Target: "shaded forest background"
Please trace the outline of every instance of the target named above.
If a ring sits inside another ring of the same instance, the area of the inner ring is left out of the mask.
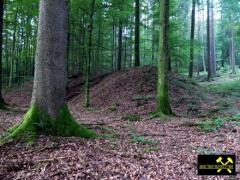
[[[67,64],[68,74],[69,77],[81,74],[86,74],[87,66],[89,43],[89,32],[90,22],[92,22],[92,44],[90,56],[91,75],[96,76],[119,69],[125,69],[136,65],[134,53],[138,50],[134,47],[135,39],[135,3],[131,0],[120,1],[116,0],[110,2],[106,0],[102,1],[96,0],[92,15],[92,1],[72,0],[70,2],[69,26],[68,39],[69,39]],[[34,60],[36,49],[39,0],[33,0],[26,1],[22,0],[8,0],[5,6],[3,41],[3,79],[4,87],[10,87],[15,84],[18,84],[33,78],[34,68]],[[214,1],[214,6],[210,6],[210,29],[214,35],[212,38],[214,43],[211,48],[216,64],[216,69],[226,73],[229,69],[234,73],[238,71],[239,59],[239,12],[240,6],[237,1]],[[174,0],[170,2],[170,31],[171,69],[177,72],[188,73],[189,69],[190,50],[189,45],[191,27],[192,9],[192,1]],[[140,65],[156,65],[158,56],[159,42],[159,2],[154,0],[149,0],[140,2]],[[194,76],[197,76],[206,70],[208,56],[207,51],[207,5],[205,1],[195,1],[196,12],[195,23],[193,64]]]

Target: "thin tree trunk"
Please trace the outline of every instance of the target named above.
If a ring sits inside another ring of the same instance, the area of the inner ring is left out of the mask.
[[[125,35],[124,49],[124,69],[126,69],[127,57],[127,38]]]
[[[211,47],[210,45],[211,51],[211,61],[212,67],[211,65],[212,71],[212,75],[215,76],[216,74],[216,59],[215,55],[216,57],[215,46],[215,35],[214,30],[215,32],[214,28],[215,30],[214,25],[214,9],[213,0],[211,0],[211,13],[210,18],[211,16],[210,24],[211,24],[210,28],[211,26],[210,31],[211,35],[210,38],[211,36],[210,42],[211,40]]]
[[[123,29],[121,20],[120,19],[119,25],[118,40],[118,57],[117,66],[117,70],[120,70],[122,67],[122,37],[123,31],[122,33]]]
[[[10,69],[9,82],[8,87],[11,87],[12,85],[13,74],[14,68],[15,52],[16,37],[17,23],[17,12],[15,13],[14,28],[13,35],[12,46],[11,57],[12,55],[10,65]]]
[[[193,76],[193,69],[194,53],[194,43],[195,27],[195,13],[196,1],[194,0],[192,0],[192,11],[191,26],[191,35],[190,40],[191,38],[190,43],[190,57],[189,72],[189,77],[192,78]]]
[[[204,22],[205,14],[204,16],[205,12],[204,10],[206,9],[202,8],[204,9],[201,11],[201,18],[202,16],[201,21],[201,28],[202,26],[201,30],[202,34],[201,32],[201,41],[203,49],[202,52],[202,59],[203,71],[206,72],[207,72],[206,63],[205,52],[206,54],[206,50],[205,46],[206,47],[204,39],[204,33],[205,27],[203,26]],[[203,7],[204,7],[203,5],[204,0],[202,0],[201,3]]]
[[[229,27],[230,33],[230,44],[229,42],[230,46],[229,48],[230,60],[230,65],[232,73],[235,73],[235,60],[236,62],[235,57],[235,49],[234,34],[234,28],[233,24],[232,15],[230,15],[230,23]]]
[[[225,51],[224,42],[224,38],[222,38],[222,49],[221,47],[222,56],[221,61],[222,59],[221,63],[221,66],[224,67],[225,63]],[[221,22],[223,21],[223,0],[221,0]],[[223,23],[221,23],[222,34],[223,37],[225,34],[224,26]]]
[[[140,65],[140,4],[139,0],[135,0],[135,67],[141,66]]]
[[[152,56],[151,60],[152,58],[151,64],[153,65],[154,64],[155,56],[155,45],[154,40],[155,40],[154,36],[155,30],[155,24],[153,21],[152,26],[152,49],[151,47],[152,51]]]
[[[86,70],[87,68],[86,77],[86,86],[85,103],[85,107],[89,107],[90,105],[90,80],[91,66],[91,62],[92,46],[92,40],[93,24],[93,19],[95,7],[95,0],[92,0],[92,7],[90,17],[90,23],[88,29],[89,33],[88,50],[88,56],[87,65]]]
[[[201,55],[200,51],[198,51],[197,62],[197,77],[201,76],[200,75],[200,70],[201,72],[200,65],[201,59]],[[198,13],[197,20],[198,18],[198,24],[197,22],[198,29],[198,31],[197,38],[200,43],[201,37],[200,36],[201,26],[201,22],[200,13]],[[197,8],[198,12],[201,12],[200,11],[200,7],[198,3],[198,10]]]
[[[115,27],[114,22],[113,20],[112,29],[112,45],[111,60],[111,69],[112,71],[116,68],[114,66],[115,62],[114,64],[115,60],[115,54],[114,56],[115,52]]]
[[[3,17],[4,13],[3,2],[2,0],[0,3],[0,47],[1,45],[0,54],[0,108],[3,107],[4,103],[5,105],[2,93],[2,57],[3,53],[2,53],[3,37]]]

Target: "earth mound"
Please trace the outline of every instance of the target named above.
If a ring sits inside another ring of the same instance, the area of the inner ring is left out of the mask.
[[[157,67],[145,66],[144,67],[134,68],[114,72],[92,78],[90,94],[91,92],[91,106],[98,109],[114,111],[120,113],[131,115],[133,114],[146,115],[156,110],[157,72]],[[171,72],[169,73],[169,79],[171,107],[176,115],[185,116],[196,116],[194,117],[204,116],[211,106],[211,96],[205,92],[203,90],[198,84],[184,76]],[[26,108],[28,107],[31,99],[32,82],[27,82],[16,88],[14,88],[4,95],[8,104]],[[72,103],[78,107],[82,106],[84,99],[84,76],[79,76],[77,77],[73,77],[69,79],[67,89],[67,97]]]
[[[146,115],[152,112],[156,109],[157,77],[157,67],[144,66],[146,67],[134,68],[126,70],[117,71],[109,75],[103,79],[97,84],[91,88],[91,100],[92,106],[98,108],[103,109],[107,109],[118,112],[128,114],[133,114]],[[170,95],[171,105],[173,110],[175,114],[183,116],[202,116],[204,112],[204,109],[209,108],[207,104],[210,101],[208,95],[205,95],[203,89],[196,83],[190,79],[181,75],[171,72],[169,76]],[[80,98],[84,98],[80,94]]]

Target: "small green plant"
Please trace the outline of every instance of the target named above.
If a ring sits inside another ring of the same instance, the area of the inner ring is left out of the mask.
[[[128,121],[133,122],[140,121],[141,119],[140,115],[136,114],[132,114],[134,115],[129,115],[125,116],[122,118],[124,121]]]
[[[147,147],[144,149],[144,153],[148,153],[155,152],[159,150],[157,147]]]
[[[168,116],[160,112],[161,113],[157,112],[151,112],[149,113],[150,119],[161,118],[163,120],[167,120]]]
[[[136,95],[138,96],[133,96],[132,99],[135,100],[142,100],[146,101],[149,100],[154,99],[154,96],[152,95],[144,95],[146,96]]]
[[[99,136],[100,138],[109,139],[117,139],[119,137],[119,133],[118,135],[117,132],[113,129],[109,127],[100,126],[96,126],[100,129],[101,129],[101,132],[102,130],[104,134],[102,134]]]
[[[238,114],[234,116],[230,119],[233,121],[240,121],[240,114]]]
[[[221,84],[214,84],[213,86],[213,84],[206,86],[206,90],[210,92],[217,93],[223,93],[229,95],[230,95],[235,92],[239,92],[240,88],[240,80],[234,80],[234,81],[219,83]]]
[[[117,111],[117,110],[119,106],[119,104],[118,103],[114,103],[107,109],[111,112]]]
[[[219,100],[216,104],[216,105],[221,107],[224,108],[231,106],[230,105],[230,103],[226,102],[227,101],[220,99],[222,100]]]
[[[207,120],[201,121],[197,123],[196,123],[199,128],[205,132],[210,132],[215,131],[221,128],[225,122],[231,122],[237,126],[239,126],[240,124],[240,114],[230,117],[220,118],[218,118]]]
[[[145,138],[144,136],[132,135],[132,139],[131,142],[133,143],[147,145],[155,145],[158,143],[156,141]]]
[[[205,132],[210,132],[215,131],[222,127],[223,123],[227,120],[219,118],[218,118],[217,119],[211,120],[207,120],[198,122],[197,124],[199,128]]]
[[[117,106],[118,105],[114,104],[112,105],[107,109],[111,112],[117,111]]]
[[[103,134],[98,136],[101,138],[106,139],[110,139],[114,140],[120,137],[119,136],[119,135],[115,133],[110,133],[112,134]]]

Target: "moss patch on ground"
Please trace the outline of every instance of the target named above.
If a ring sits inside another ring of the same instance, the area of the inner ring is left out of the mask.
[[[70,113],[68,108],[67,105],[63,106],[59,111],[59,113],[58,117],[54,119],[50,117],[47,113],[41,111],[37,106],[33,105],[28,111],[21,122],[18,124],[9,129],[2,137],[0,141],[0,145],[10,140],[16,139],[18,140],[29,141],[33,141],[39,134],[58,136],[67,137],[76,136],[74,137],[92,138],[96,137],[96,134],[92,131],[78,124],[74,119]]]

